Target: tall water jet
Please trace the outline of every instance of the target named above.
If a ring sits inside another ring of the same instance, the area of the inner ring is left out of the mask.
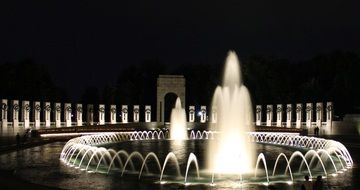
[[[212,108],[217,114],[217,122],[210,125],[210,129],[218,132],[216,138],[209,143],[207,159],[209,170],[216,173],[223,174],[238,174],[249,173],[253,171],[254,158],[255,152],[254,145],[249,141],[247,133],[254,130],[252,106],[249,90],[243,85],[241,74],[239,61],[236,52],[230,51],[226,60],[222,86],[217,87],[214,93],[212,104]]]
[[[186,114],[185,109],[183,109],[181,105],[181,101],[179,97],[176,100],[175,106],[172,110],[170,120],[170,139],[175,140],[183,140],[189,138],[187,137],[186,118]]]

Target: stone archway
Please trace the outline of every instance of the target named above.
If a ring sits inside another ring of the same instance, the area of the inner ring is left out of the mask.
[[[181,101],[182,107],[185,107],[185,79],[183,75],[159,75],[157,82],[157,122],[164,122],[164,113],[165,95],[169,93],[173,93],[177,95],[180,99]]]

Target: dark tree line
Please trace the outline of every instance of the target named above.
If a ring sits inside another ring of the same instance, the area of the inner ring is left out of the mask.
[[[320,102],[333,101],[335,105],[335,113],[341,117],[346,113],[360,113],[360,90],[358,86],[360,79],[360,59],[358,55],[350,52],[340,51],[335,51],[331,53],[319,55],[309,60],[297,63],[275,57],[258,55],[241,58],[243,78],[245,84],[251,92],[253,104],[264,104]],[[152,105],[154,110],[156,109],[156,96],[157,78],[159,74],[183,74],[186,79],[186,99],[187,105],[209,105],[215,88],[221,81],[224,63],[189,63],[173,67],[161,63],[156,58],[126,67],[119,71],[118,77],[115,85],[102,88],[90,87],[83,92],[82,103],[91,103],[96,104],[100,103],[121,105],[122,104],[132,105],[136,104],[143,105]],[[46,67],[27,60],[14,64],[0,64],[0,96],[12,99],[24,99],[46,101],[62,101],[67,100],[66,92],[55,85]]]

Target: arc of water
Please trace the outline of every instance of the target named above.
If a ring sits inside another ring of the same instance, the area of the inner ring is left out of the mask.
[[[293,159],[299,156],[301,159],[302,157],[302,159],[307,167],[309,174],[310,178],[312,178],[312,174],[308,164],[303,154],[299,151],[295,151],[291,156],[289,160],[289,166],[286,167],[285,174],[286,174],[288,170],[290,165],[291,165]]]
[[[176,165],[177,173],[178,176],[181,176],[179,164],[176,156],[173,152],[169,152],[171,153],[168,153],[166,157],[162,168],[160,177],[160,181],[162,181],[164,171],[169,160],[172,159],[173,159]]]
[[[320,157],[316,151],[314,150],[310,150],[305,154],[304,158],[305,156],[305,161],[306,159],[306,158],[312,155],[311,162],[310,160],[310,165],[308,166],[312,166],[312,164],[314,160],[315,157],[318,158],[319,161],[323,169],[325,175],[327,175],[327,172],[325,167]],[[303,160],[300,165],[299,169],[299,173],[300,173],[304,162],[304,160]]]
[[[200,178],[199,172],[199,168],[197,160],[197,158],[193,153],[189,153],[191,154],[189,155],[187,164],[185,176],[184,183],[188,182],[187,181],[188,171],[191,163],[194,162],[196,169],[197,174],[197,178]]]
[[[111,154],[112,153],[114,153],[115,156],[116,152],[116,151],[110,148],[111,149],[107,149],[107,152],[106,152],[102,154],[100,159],[95,170],[95,172],[97,172],[99,167],[101,163],[103,158],[104,158],[105,155],[108,156],[109,161],[110,160],[112,159]],[[107,165],[106,160],[105,161],[105,165]]]
[[[108,174],[113,164],[115,159],[116,159],[116,157],[119,162],[121,168],[125,167],[124,166],[122,161],[120,157],[119,156],[119,155],[123,155],[127,158],[125,159],[128,159],[129,155],[125,150],[121,150],[117,152],[113,157],[108,168],[108,171],[107,172]],[[130,164],[133,168],[134,167],[132,163],[132,162],[131,160]]]
[[[138,179],[142,178],[141,177],[141,176],[144,166],[146,166],[146,161],[152,157],[153,158],[154,158],[157,164],[159,171],[160,173],[161,171],[161,166],[160,162],[158,158],[154,152],[151,152],[147,154],[143,162],[140,170]]]
[[[97,155],[100,151],[100,153],[103,152],[107,152],[107,150],[105,148],[101,147],[99,148],[97,148],[93,153],[90,158],[86,167],[85,171],[87,171],[90,164],[95,155]]]
[[[263,153],[260,153],[258,156],[255,169],[255,177],[257,177],[257,173],[258,167],[259,162],[262,161],[264,165],[266,174],[267,182],[268,183],[269,183],[269,179],[267,166],[265,157]]]
[[[280,153],[277,158],[275,162],[272,176],[274,176],[276,171],[276,169],[278,162],[281,157],[285,157],[284,158],[286,162],[288,168],[289,167],[289,172],[290,170],[289,174],[290,172],[291,181],[293,181],[293,177],[290,165],[289,165],[289,161],[285,154],[284,153]]]
[[[127,165],[129,163],[133,156],[134,158],[135,156],[139,158],[142,162],[144,162],[144,158],[143,157],[138,151],[135,151],[131,153],[125,163],[123,168],[121,176],[123,176],[124,173]],[[145,168],[148,173],[148,169],[146,165]]]
[[[326,155],[327,157],[328,158],[329,158],[331,162],[336,173],[337,173],[337,169],[335,164],[332,158],[329,153],[325,150],[324,149],[321,149],[317,150],[318,155],[320,153],[321,153]]]
[[[89,151],[94,152],[96,152],[94,150],[98,149],[96,147],[92,147],[88,149],[87,149],[82,157],[82,158],[79,165],[78,166],[80,169],[82,164],[82,163],[84,159],[87,155]]]

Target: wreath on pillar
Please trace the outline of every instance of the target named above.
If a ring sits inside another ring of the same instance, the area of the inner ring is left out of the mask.
[[[292,111],[292,107],[291,106],[287,106],[286,111],[288,113]]]
[[[189,111],[191,114],[195,112],[194,108],[190,108]]]
[[[306,109],[307,112],[311,112],[312,110],[312,106],[307,106]]]
[[[149,108],[145,109],[146,114],[147,113],[150,113],[151,111],[151,109],[147,109]]]
[[[256,109],[256,113],[261,113],[262,110],[261,107],[257,107]]]
[[[41,108],[39,104],[36,104],[35,107],[35,111],[40,112],[41,110]]]
[[[201,109],[201,113],[204,114],[206,113],[206,109]]]
[[[320,105],[316,107],[316,111],[319,112],[323,109],[322,108]]]
[[[99,112],[104,113],[105,112],[105,108],[104,107],[100,107],[99,110]]]
[[[137,114],[139,113],[139,109],[137,107],[135,110],[134,108],[134,113]]]
[[[272,108],[271,107],[267,107],[266,112],[268,113],[272,112]]]
[[[18,104],[14,104],[13,106],[13,110],[16,112],[19,111],[19,105]]]
[[[3,111],[7,111],[8,107],[7,104],[3,103],[1,104],[1,108]]]
[[[279,112],[277,113],[282,112],[282,107],[277,107],[277,112]]]
[[[88,109],[89,113],[93,113],[93,108],[91,107],[89,108]]]
[[[31,108],[30,108],[29,104],[25,104],[24,109],[26,112],[30,112]]]
[[[77,110],[78,113],[82,113],[82,107],[80,106],[78,106],[76,110]]]
[[[328,105],[326,108],[326,109],[328,112],[333,111],[333,106],[332,105]]]
[[[125,108],[123,108],[122,111],[122,113],[126,113],[124,114],[128,113],[128,110]]]
[[[71,106],[67,106],[65,109],[67,110],[65,111],[71,112],[72,110]]]
[[[301,112],[302,110],[302,105],[301,107],[300,105],[296,107],[296,112]]]
[[[55,109],[57,112],[61,112],[61,106],[59,105],[58,104],[55,108]]]
[[[51,110],[51,106],[49,105],[45,105],[44,110],[48,112],[52,111]]]

